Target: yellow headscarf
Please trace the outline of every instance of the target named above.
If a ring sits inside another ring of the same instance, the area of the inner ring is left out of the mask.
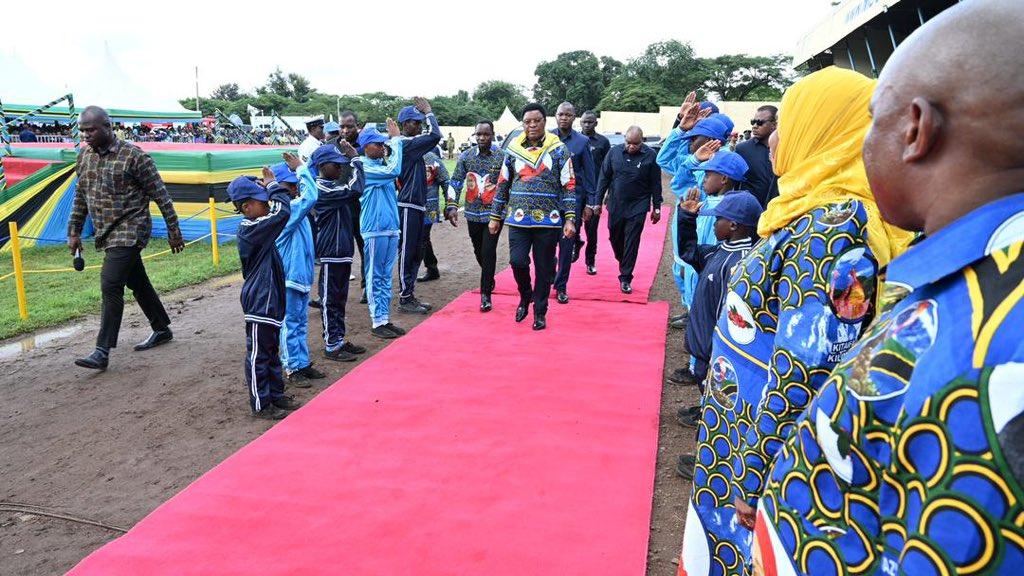
[[[775,172],[779,175],[779,196],[771,201],[762,215],[758,227],[759,235],[766,237],[806,213],[823,205],[856,199],[864,205],[869,217],[867,241],[879,264],[884,265],[904,251],[914,235],[882,221],[869,186],[861,154],[863,142],[870,125],[869,104],[876,82],[856,72],[830,67],[807,76],[792,86],[784,94],[779,112],[778,133],[779,142],[774,159]]]

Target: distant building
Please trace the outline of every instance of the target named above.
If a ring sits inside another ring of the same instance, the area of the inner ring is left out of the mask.
[[[799,42],[793,54],[793,66],[801,70],[814,71],[832,65],[857,71],[869,77],[876,77],[897,46],[915,30],[940,12],[956,4],[958,0],[846,0],[837,4],[833,12]]]

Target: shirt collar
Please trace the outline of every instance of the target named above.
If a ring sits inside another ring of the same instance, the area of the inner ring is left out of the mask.
[[[104,150],[94,149],[97,154],[101,156],[105,156],[112,153],[116,154],[120,150],[121,144],[121,140],[115,136],[112,144],[108,148]]]
[[[1017,193],[977,208],[914,245],[905,253],[891,262],[888,267],[886,282],[906,285],[913,290],[946,277],[998,250],[1024,238],[1024,193]]]
[[[570,129],[567,136],[563,139],[559,129],[557,127],[549,131],[556,135],[563,143],[567,143],[572,140],[578,136],[582,136],[582,134],[571,128]],[[588,141],[589,144],[589,138]]]

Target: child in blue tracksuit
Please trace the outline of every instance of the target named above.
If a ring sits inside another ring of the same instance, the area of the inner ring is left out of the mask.
[[[243,176],[232,181],[228,188],[228,195],[238,211],[244,215],[237,232],[237,240],[244,281],[241,292],[241,305],[245,315],[247,351],[245,361],[245,375],[252,412],[257,418],[275,420],[285,417],[288,411],[298,408],[300,403],[284,393],[284,384],[279,353],[279,332],[285,313],[285,276],[282,261],[274,242],[288,222],[290,213],[290,198],[287,189],[277,184],[270,169],[265,167],[263,181]]]
[[[406,141],[397,137],[389,139],[372,127],[367,127],[361,132],[357,141],[361,153],[366,182],[361,199],[360,229],[364,239],[367,268],[366,292],[372,323],[372,335],[386,339],[396,338],[406,333],[390,321],[390,306],[393,268],[397,257],[400,233],[397,190],[395,180],[401,173],[404,146]],[[386,156],[385,142],[390,148],[390,155]],[[393,121],[389,120],[389,127],[393,126]]]
[[[311,387],[309,380],[325,378],[324,374],[315,369],[310,361],[307,339],[309,296],[313,281],[314,242],[310,221],[307,217],[318,198],[318,190],[309,169],[295,156],[285,152],[285,162],[272,165],[271,169],[278,184],[288,189],[292,199],[290,203],[291,212],[287,223],[275,243],[284,264],[286,295],[285,319],[281,332],[281,359],[289,385],[301,388]]]
[[[310,167],[318,173],[316,184],[319,195],[315,205],[318,232],[316,240],[316,256],[320,262],[320,291],[322,303],[321,309],[325,349],[324,356],[330,360],[350,362],[356,360],[358,354],[366,353],[366,349],[345,340],[346,329],[345,316],[354,248],[354,231],[352,227],[351,200],[362,192],[365,181],[361,159],[353,159],[339,151],[339,147],[333,144],[325,144],[314,151],[310,158]],[[354,150],[346,141],[344,145],[351,155],[356,155]]]
[[[670,186],[677,199],[682,200],[690,188],[697,187],[700,191],[703,187],[704,171],[698,168],[701,162],[696,153],[706,144],[712,141],[725,142],[727,132],[731,131],[732,122],[725,115],[714,114],[697,122],[690,131],[684,132],[678,128],[674,129],[666,139],[657,157],[657,162],[662,169],[673,176]],[[670,233],[672,237],[674,252],[673,275],[681,296],[681,301],[688,312],[693,301],[697,280],[693,269],[679,258],[678,206],[672,219]],[[698,233],[702,242],[713,243],[709,222],[698,222]]]

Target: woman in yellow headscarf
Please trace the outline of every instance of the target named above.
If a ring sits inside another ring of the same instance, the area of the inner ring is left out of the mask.
[[[879,270],[908,245],[912,235],[882,222],[870,191],[861,156],[861,146],[870,124],[868,106],[875,82],[852,71],[828,68],[800,80],[785,93],[780,111],[773,159],[781,191],[762,214],[758,230],[763,239],[732,273],[729,292],[715,331],[709,376],[702,401],[702,423],[699,428],[693,490],[687,518],[680,573],[690,576],[709,574],[742,574],[748,571],[753,513],[763,485],[763,474],[796,420],[844,352],[854,344],[874,315]]]

